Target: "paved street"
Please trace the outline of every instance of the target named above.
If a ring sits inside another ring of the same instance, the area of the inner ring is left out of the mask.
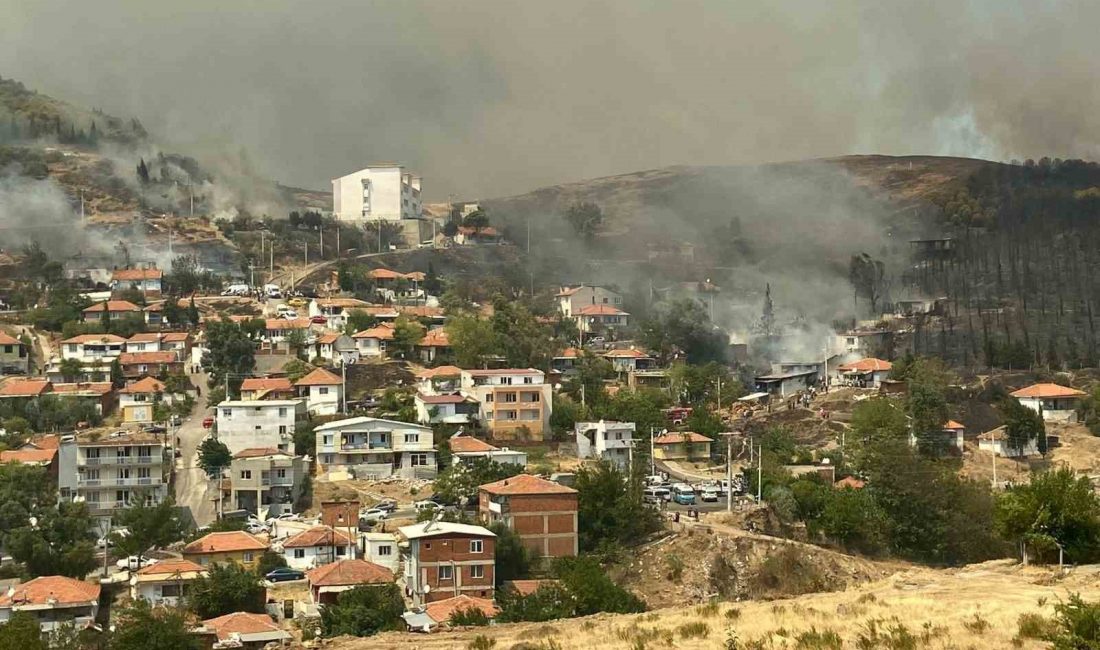
[[[202,426],[202,419],[207,416],[207,376],[203,373],[189,375],[193,383],[200,387],[202,394],[196,398],[195,406],[190,416],[185,419],[175,434],[179,440],[180,458],[176,458],[176,473],[175,496],[178,505],[190,511],[193,520],[196,526],[206,526],[214,521],[216,514],[215,503],[216,493],[213,482],[208,480],[203,470],[197,466],[197,449],[206,433]]]

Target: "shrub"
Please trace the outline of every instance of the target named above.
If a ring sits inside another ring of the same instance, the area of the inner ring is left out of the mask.
[[[684,562],[681,556],[677,554],[670,554],[666,559],[667,570],[666,575],[667,579],[674,582],[680,582],[684,568]]]
[[[1052,619],[1048,618],[1036,613],[1022,613],[1018,619],[1018,626],[1017,637],[1021,639],[1036,639],[1043,640],[1048,639],[1054,636],[1057,630],[1057,623]]]
[[[491,650],[496,644],[496,640],[484,635],[477,635],[468,645],[469,650]]]
[[[787,546],[767,558],[761,565],[751,581],[751,588],[756,595],[784,596],[804,594],[822,590],[825,586],[825,581],[818,568],[806,560],[798,550],[791,546]]]
[[[842,638],[834,631],[826,629],[821,631],[811,628],[810,630],[800,633],[796,638],[796,650],[842,650],[843,646]]]
[[[1055,606],[1056,615],[1055,619],[1056,631],[1052,638],[1054,650],[1071,650],[1100,647],[1100,605],[1086,602],[1077,594],[1072,594],[1067,603],[1061,603]]]
[[[680,625],[677,629],[677,633],[682,639],[701,638],[708,638],[710,630],[708,623],[700,621],[688,623]]]
[[[735,607],[726,611],[725,614],[726,619],[730,621],[736,621],[740,619],[742,613],[740,609]]]
[[[719,605],[716,599],[696,608],[698,615],[705,618],[709,618],[717,615],[719,611]]]
[[[979,636],[983,635],[987,631],[990,626],[989,622],[978,613],[975,613],[972,619],[967,620],[962,623],[963,627],[972,633]]]
[[[871,619],[864,624],[863,629],[857,636],[855,646],[859,650],[916,650],[919,646],[917,637],[903,624],[898,619],[894,618],[889,620],[881,619]]]
[[[448,623],[453,626],[487,626],[489,623],[489,618],[482,610],[476,607],[468,607],[470,608],[457,610],[449,618]]]

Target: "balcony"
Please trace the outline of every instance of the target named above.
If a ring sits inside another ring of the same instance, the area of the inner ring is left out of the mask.
[[[86,479],[82,477],[78,477],[78,486],[90,488],[93,487],[118,486],[159,486],[163,484],[163,477],[155,476],[157,477],[102,478],[92,479]]]
[[[84,457],[79,464],[85,466],[118,465],[148,465],[162,462],[163,457],[159,454],[157,455],[141,456],[137,455],[121,456],[108,455],[97,457]]]
[[[293,487],[294,483],[293,479],[290,477],[273,477],[271,478],[265,477],[261,479],[261,486],[268,487],[272,486],[281,487]]]
[[[633,439],[613,440],[604,440],[602,445],[604,449],[630,449],[633,445]]]

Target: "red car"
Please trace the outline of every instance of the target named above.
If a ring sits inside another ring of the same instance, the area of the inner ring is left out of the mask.
[[[211,428],[214,424],[215,420],[213,416],[209,416],[204,418],[202,422],[202,426],[207,429]]]
[[[314,324],[323,324],[321,325],[327,324],[327,319],[323,316],[318,315],[310,318],[310,322]]]

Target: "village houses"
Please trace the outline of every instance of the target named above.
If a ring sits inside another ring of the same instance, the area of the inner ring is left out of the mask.
[[[27,346],[21,341],[4,332],[0,331],[0,374],[29,374],[31,366],[30,355]]]
[[[295,505],[302,497],[309,474],[309,465],[305,458],[274,448],[247,448],[233,454],[229,474],[232,482],[231,502],[235,507],[264,519],[295,511]]]
[[[231,562],[235,562],[249,569],[254,568],[262,555],[269,547],[268,543],[244,531],[230,531],[226,532],[213,532],[184,546],[182,552],[183,558],[204,567]]]
[[[166,447],[164,438],[155,434],[132,430],[99,436],[89,433],[67,434],[61,437],[58,453],[59,476],[58,481],[60,501],[84,502],[94,517],[107,517],[139,500],[148,505],[159,503],[167,498],[172,462],[165,452]]]
[[[226,400],[217,405],[216,414],[216,432],[218,440],[223,443],[234,453],[250,448],[274,448],[285,452],[291,445],[296,423],[306,418],[306,406],[303,400],[293,400]]]
[[[606,461],[622,469],[629,469],[633,455],[635,424],[631,422],[601,421],[595,422],[579,422],[574,425],[575,436],[579,458],[590,458]]]
[[[496,534],[481,526],[432,520],[399,528],[399,533],[408,545],[404,574],[406,594],[418,605],[464,594],[482,598],[492,598],[494,594]]]

